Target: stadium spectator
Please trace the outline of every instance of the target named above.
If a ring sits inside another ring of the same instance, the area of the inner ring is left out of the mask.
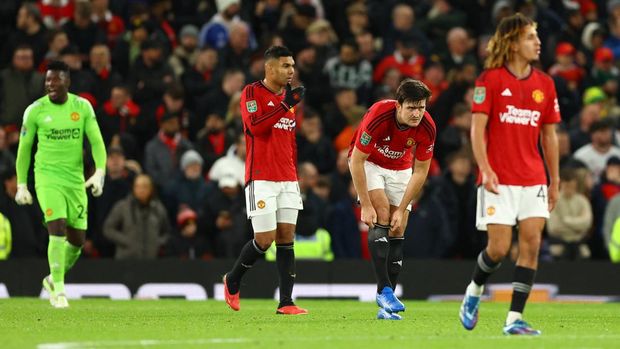
[[[299,163],[310,162],[316,167],[320,174],[325,174],[330,172],[334,168],[336,159],[336,154],[332,145],[329,139],[323,135],[322,125],[320,117],[317,112],[306,108],[303,121],[301,124],[301,131],[297,138],[297,160]]]
[[[48,49],[38,67],[38,71],[42,73],[46,71],[48,63],[52,61],[59,60],[61,51],[69,45],[69,40],[67,34],[63,30],[58,29],[49,31],[48,36]]]
[[[620,147],[613,145],[613,122],[609,119],[604,119],[592,123],[589,130],[591,142],[576,150],[574,154],[575,159],[579,160],[586,164],[593,175],[595,183],[599,183],[602,174],[608,160],[613,156],[620,157]]]
[[[167,183],[162,192],[162,198],[172,222],[182,208],[188,208],[198,212],[202,209],[202,204],[207,197],[208,191],[207,184],[202,175],[203,171],[203,160],[199,153],[194,150],[188,150],[182,156],[180,160],[180,173],[168,183]]]
[[[228,41],[229,30],[231,25],[241,20],[238,14],[240,10],[240,0],[216,0],[217,12],[208,22],[204,24],[199,33],[199,42],[201,47],[211,47],[216,49],[220,49],[224,47]]]
[[[127,31],[123,35],[119,37],[114,47],[112,54],[112,64],[120,73],[123,77],[127,77],[141,53],[141,47],[143,43],[149,39],[153,30],[148,22],[141,20],[137,20],[129,23]]]
[[[550,239],[550,251],[552,256],[557,259],[574,260],[590,258],[590,251],[587,244],[584,243],[591,228],[593,222],[592,209],[591,205],[586,196],[577,192],[577,178],[573,169],[563,169],[561,173],[560,195],[556,207],[550,214],[547,229]]]
[[[534,329],[522,319],[522,313],[531,290],[538,265],[538,255],[543,227],[558,198],[559,184],[558,149],[555,124],[561,121],[554,84],[551,78],[530,64],[539,58],[541,42],[536,32],[536,24],[530,18],[518,13],[502,20],[488,46],[489,55],[485,63],[485,72],[478,78],[473,96],[472,148],[480,170],[482,186],[479,187],[476,223],[478,229],[487,230],[488,240],[487,246],[479,255],[471,281],[466,290],[459,316],[464,328],[471,331],[476,325],[481,294],[490,275],[500,267],[501,262],[510,250],[513,226],[519,224],[518,246],[519,254],[514,272],[512,300],[503,331],[507,335],[539,335],[540,331]],[[543,149],[544,161],[538,149],[539,141]],[[548,189],[546,169],[550,180]],[[526,100],[520,96],[532,96]],[[504,115],[501,119],[495,116]]]
[[[454,27],[447,32],[446,41],[447,50],[442,56],[441,61],[445,70],[450,77],[451,71],[467,63],[476,65],[477,63],[476,57],[471,52],[472,46],[472,42],[467,31],[462,27]]]
[[[282,40],[291,50],[295,56],[306,47],[307,43],[306,36],[306,31],[316,19],[317,15],[315,7],[309,4],[296,4],[294,12],[285,19],[286,23],[281,31]]]
[[[341,42],[339,55],[328,59],[325,65],[324,69],[330,80],[330,86],[334,89],[346,88],[356,91],[358,99],[362,105],[368,105],[371,96],[372,68],[371,63],[359,57],[359,49],[356,42],[351,40]]]
[[[43,94],[43,85],[44,77],[34,70],[34,60],[32,47],[27,46],[17,46],[14,51],[11,66],[0,71],[0,81],[1,85],[0,96],[0,123],[3,125],[14,125],[18,129],[22,122],[22,115],[27,106]]]
[[[219,71],[216,69],[218,60],[217,53],[214,49],[208,48],[204,48],[199,51],[193,66],[185,70],[181,78],[181,80],[187,95],[186,101],[187,107],[196,112],[199,97],[208,93],[215,85],[219,79],[218,74]]]
[[[442,253],[434,257],[452,257],[470,259],[474,258],[484,246],[484,242],[475,227],[475,218],[476,184],[472,169],[472,160],[469,147],[465,147],[458,151],[447,155],[445,169],[441,176],[435,177],[429,190],[434,192],[435,197],[428,200],[438,200],[441,207],[447,217],[451,217],[447,222],[449,229],[449,235],[443,236],[441,245],[445,250],[438,249],[434,251]],[[437,227],[440,233],[446,233],[441,228]],[[429,232],[423,233],[428,236]]]
[[[211,247],[206,238],[204,232],[198,231],[197,224],[197,213],[191,209],[185,208],[180,210],[176,218],[176,225],[177,229],[172,233],[167,248],[167,255],[179,257],[182,259],[210,259],[213,257],[210,251]]]
[[[105,33],[97,24],[92,21],[92,6],[90,1],[82,1],[75,1],[75,6],[73,16],[69,21],[63,24],[62,28],[67,34],[72,45],[76,45],[78,48],[84,62],[94,44],[102,43],[102,44],[106,43],[106,38]]]
[[[245,187],[245,177],[244,177],[246,153],[246,142],[244,133],[239,133],[236,137],[235,143],[229,147],[225,155],[216,160],[211,167],[208,174],[208,178],[213,181],[218,181],[224,177],[229,175],[235,177],[238,181],[241,187]]]
[[[94,107],[100,105],[110,98],[111,90],[113,86],[122,84],[123,79],[117,71],[111,66],[111,56],[109,48],[103,44],[96,44],[91,48],[89,57],[90,73],[94,78],[94,83],[95,85],[92,91],[93,97],[96,103],[92,103]]]
[[[234,136],[227,131],[225,122],[222,116],[215,114],[209,114],[206,120],[203,128],[198,132],[195,143],[197,150],[205,161],[204,171],[208,172],[216,160],[225,155],[225,153],[230,146],[234,143]]]
[[[424,56],[420,52],[417,39],[411,34],[406,32],[400,35],[396,41],[396,50],[390,55],[384,58],[376,67],[373,73],[373,80],[376,84],[382,81],[387,71],[391,68],[397,68],[403,76],[416,79],[421,79],[423,76],[423,67],[426,60]]]
[[[123,260],[154,259],[160,255],[161,249],[168,240],[170,233],[169,221],[164,207],[160,200],[156,198],[154,184],[149,176],[141,174],[134,179],[132,193],[122,200],[116,203],[105,220],[103,227],[104,236],[115,244],[115,259]]]
[[[179,170],[179,161],[185,152],[193,147],[191,143],[180,136],[180,115],[172,113],[166,113],[161,117],[159,131],[147,144],[145,150],[145,167],[146,173],[150,175],[155,186],[159,189],[163,188],[167,183],[175,177]]]
[[[229,37],[226,45],[218,50],[218,69],[223,71],[231,69],[238,69],[243,71],[247,76],[249,73],[249,69],[253,52],[252,48],[250,45],[250,38],[251,32],[249,26],[244,21],[239,21],[231,24],[229,31]]]
[[[218,86],[214,86],[207,94],[203,96],[197,101],[196,110],[197,114],[196,125],[203,126],[208,115],[211,114],[217,114],[224,118],[226,114],[230,100],[235,93],[241,91],[245,82],[245,77],[243,71],[236,69],[232,69],[224,72],[221,82]]]
[[[152,106],[159,102],[168,84],[174,82],[174,73],[164,58],[164,53],[162,44],[155,40],[147,40],[141,43],[140,50],[140,54],[131,69],[128,80],[133,90],[134,99],[143,107]]]
[[[107,46],[113,48],[118,39],[125,31],[125,24],[122,18],[113,13],[109,8],[109,0],[91,0],[92,8],[92,14],[91,16],[92,22],[96,24],[105,34]]]
[[[192,25],[186,25],[181,30],[179,35],[180,41],[180,45],[174,49],[174,50],[168,61],[169,64],[173,70],[176,77],[179,79],[185,71],[192,68],[196,63],[197,58],[199,54],[198,43],[198,29]]]
[[[57,29],[69,21],[73,15],[76,1],[70,0],[38,0],[37,4],[41,12],[42,20],[46,27],[50,29]],[[78,1],[82,2],[85,0],[80,0]]]
[[[42,24],[41,11],[33,2],[24,2],[19,9],[16,18],[16,30],[11,33],[3,46],[1,57],[0,66],[4,67],[11,62],[12,56],[18,46],[26,45],[30,46],[33,51],[33,62],[34,66],[38,66],[43,59],[48,47],[46,37],[47,33],[46,29]]]
[[[12,239],[10,249],[10,258],[43,258],[46,256],[48,235],[42,225],[38,224],[43,218],[38,204],[23,206],[18,205],[15,201],[15,197],[17,190],[17,182],[15,169],[12,165],[11,167],[2,167],[0,170],[0,178],[3,184],[0,194],[0,213],[10,222]]]
[[[129,88],[124,85],[117,85],[112,88],[109,100],[105,101],[97,111],[98,121],[105,144],[109,145],[115,135],[119,135],[121,143],[126,155],[132,159],[136,159],[141,158],[137,155],[142,153],[142,149],[137,149],[136,130],[137,124],[139,120],[141,111],[140,107],[133,101]]]
[[[571,153],[573,153],[578,149],[590,143],[591,138],[590,133],[590,129],[594,123],[600,119],[600,115],[602,111],[602,106],[596,101],[598,100],[588,100],[581,109],[578,115],[577,124],[569,130]],[[605,98],[601,96],[599,100]]]
[[[127,197],[131,192],[134,180],[138,173],[131,169],[125,157],[123,149],[117,145],[112,145],[107,150],[106,174],[105,181],[106,189],[100,197],[91,200],[90,205],[89,225],[90,227],[84,247],[84,254],[90,257],[99,257],[110,258],[115,255],[115,245],[103,235],[103,225],[110,212],[116,203]]]

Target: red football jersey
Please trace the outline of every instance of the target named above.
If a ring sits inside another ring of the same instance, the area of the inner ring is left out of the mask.
[[[500,184],[507,185],[529,186],[547,183],[544,164],[538,148],[541,126],[550,123],[557,123],[561,121],[555,88],[553,80],[547,75],[539,70],[533,68],[529,76],[519,80],[506,67],[485,70],[477,80],[474,92],[472,113],[485,113],[488,117],[486,131],[487,153],[489,164],[497,175]]]
[[[296,164],[297,154],[295,134],[296,120],[292,109],[288,109],[281,103],[284,98],[284,93],[276,94],[264,85],[262,81],[258,81],[246,86],[242,92],[240,103],[246,141],[246,147],[245,178],[246,184],[253,180],[286,181],[297,181]]]
[[[398,123],[396,119],[396,100],[383,100],[373,104],[365,115],[352,140],[349,149],[349,158],[354,146],[364,153],[370,154],[367,160],[383,168],[394,170],[403,170],[411,168],[413,164],[413,148],[415,148],[415,159],[424,161],[432,158],[436,133],[436,126],[429,113],[425,112],[420,124],[416,127],[409,127]]]

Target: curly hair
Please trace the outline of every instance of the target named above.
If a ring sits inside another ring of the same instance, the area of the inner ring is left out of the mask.
[[[487,69],[500,67],[512,59],[514,54],[510,48],[511,44],[518,42],[524,28],[528,26],[532,26],[536,27],[536,22],[520,13],[515,13],[517,14],[502,19],[497,28],[493,36],[488,43],[487,48],[488,56],[485,61],[485,68]]]

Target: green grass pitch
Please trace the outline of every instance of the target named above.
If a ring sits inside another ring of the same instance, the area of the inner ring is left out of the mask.
[[[70,309],[53,309],[47,301],[33,298],[0,299],[0,349],[32,349],[178,348],[285,348],[290,349],[313,348],[323,349],[334,348],[470,348],[474,349],[497,348],[505,349],[546,348],[620,348],[620,304],[528,304],[525,317],[533,326],[542,330],[544,335],[536,338],[508,337],[501,334],[502,326],[508,307],[508,303],[483,303],[477,328],[470,332],[463,329],[458,320],[459,303],[435,303],[419,301],[405,301],[407,308],[402,321],[375,321],[377,306],[371,303],[334,300],[329,301],[299,300],[298,304],[309,309],[310,315],[289,317],[275,314],[276,303],[271,300],[242,300],[240,312],[233,312],[222,302],[210,301],[160,300],[113,301],[98,299],[70,301]]]

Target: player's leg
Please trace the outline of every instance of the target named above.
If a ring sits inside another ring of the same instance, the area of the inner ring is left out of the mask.
[[[388,266],[388,274],[393,290],[395,290],[401,270],[403,266],[403,256],[404,234],[405,229],[408,222],[409,210],[406,210],[403,216],[400,228],[389,231],[389,243]],[[390,215],[397,209],[397,206],[390,206]]]
[[[67,205],[67,231],[65,245],[65,275],[75,263],[81,254],[82,246],[84,245],[88,219],[87,214],[87,198],[86,191],[82,188],[78,189],[66,189]]]
[[[517,207],[512,190],[509,186],[499,185],[500,194],[494,194],[487,191],[482,187],[478,189],[477,212],[477,227],[481,230],[488,230],[488,240],[486,248],[480,253],[477,259],[471,281],[468,286],[459,313],[460,321],[467,330],[471,330],[476,326],[478,319],[478,310],[483,289],[490,275],[500,267],[501,262],[510,249],[512,238],[512,226],[516,223]]]
[[[545,222],[544,218],[536,217],[538,218],[529,218],[519,222],[519,255],[516,265],[513,278],[513,291],[511,303],[504,330],[504,334],[512,334],[539,335],[541,332],[532,328],[522,319],[522,315],[533,284],[538,264],[538,254],[540,247],[542,231]]]
[[[531,335],[539,335],[541,332],[532,328],[521,318],[533,284],[538,264],[538,257],[545,220],[549,216],[547,198],[547,187],[543,185],[535,186],[523,187],[519,212],[519,237],[518,241],[519,253],[513,278],[513,291],[511,304],[504,329],[504,334]]]
[[[243,247],[231,270],[224,275],[223,279],[225,290],[225,298],[226,302],[233,310],[237,311],[240,309],[239,300],[239,294],[240,284],[243,276],[254,264],[258,259],[262,257],[275,239],[276,231],[276,210],[277,206],[275,198],[276,194],[270,184],[263,181],[252,181],[245,189],[247,211],[248,217],[251,221],[254,233],[254,238],[246,243]]]
[[[276,237],[276,261],[279,277],[280,300],[276,313],[286,315],[298,315],[307,314],[308,311],[295,305],[292,298],[292,293],[296,276],[294,244],[295,236],[295,231],[299,210],[303,209],[303,205],[302,200],[297,182],[281,182],[281,191],[277,198],[278,209],[276,213],[277,226]]]
[[[50,303],[54,306],[58,306],[58,295],[65,295],[64,278],[65,252],[64,246],[66,233],[66,219],[67,215],[66,208],[66,198],[59,188],[47,185],[36,187],[37,197],[43,213],[49,235],[48,250],[48,261],[50,272],[51,273],[42,280],[43,287],[47,290],[50,295]],[[59,305],[64,308],[64,301]]]

